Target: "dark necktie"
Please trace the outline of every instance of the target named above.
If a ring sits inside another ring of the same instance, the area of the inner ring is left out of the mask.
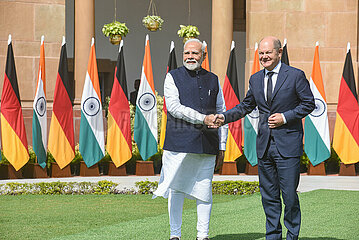
[[[272,77],[274,73],[275,72],[268,72],[267,74],[268,78],[267,87],[267,102],[270,106],[271,105],[272,93],[273,86],[272,83]]]

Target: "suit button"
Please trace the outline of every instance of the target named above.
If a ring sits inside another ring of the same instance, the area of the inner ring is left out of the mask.
[[[200,100],[203,100],[203,97],[200,97]]]
[[[199,89],[202,89],[202,86],[199,86]]]

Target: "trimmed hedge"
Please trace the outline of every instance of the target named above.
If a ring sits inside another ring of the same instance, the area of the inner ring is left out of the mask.
[[[213,194],[238,195],[249,195],[254,193],[259,192],[259,182],[235,181],[215,181],[213,182],[212,183],[212,190]]]
[[[259,192],[259,184],[258,182],[236,181],[213,181],[212,184],[212,190],[213,194],[236,195],[249,195],[254,193]],[[156,190],[158,186],[158,182],[142,181],[138,182],[136,182],[136,186],[139,190],[137,191],[141,194],[152,194]]]
[[[118,184],[104,180],[105,181],[93,182],[51,182],[47,183],[43,182],[37,183],[12,183],[0,184],[0,195],[76,195],[93,194],[97,195],[114,194],[127,194],[131,195],[138,194],[151,194],[158,188],[158,182],[142,181],[134,183],[138,190],[132,189],[118,189]],[[214,194],[241,195],[245,195],[252,194],[259,191],[259,186],[258,182],[232,181],[214,181],[212,185]]]
[[[28,184],[30,183],[14,183],[0,184],[0,195],[23,195],[27,194],[40,195],[76,195],[93,194],[97,195],[112,194],[136,194],[135,190],[131,189],[126,189],[120,190],[116,188],[119,185],[110,181],[100,181],[98,182],[52,182],[46,183],[44,182]]]

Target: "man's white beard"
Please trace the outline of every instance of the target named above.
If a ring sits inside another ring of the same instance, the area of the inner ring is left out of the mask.
[[[184,61],[183,60],[183,65],[189,70],[193,71],[194,70],[198,70],[201,66],[201,62],[199,62],[193,59],[187,61],[194,61],[197,63],[192,63],[190,64]]]

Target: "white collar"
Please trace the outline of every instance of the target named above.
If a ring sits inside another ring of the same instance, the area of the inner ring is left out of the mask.
[[[281,61],[279,61],[279,62],[273,70],[269,71],[266,69],[265,70],[265,75],[266,77],[268,72],[273,72],[277,74],[279,74],[279,72],[281,65]]]

